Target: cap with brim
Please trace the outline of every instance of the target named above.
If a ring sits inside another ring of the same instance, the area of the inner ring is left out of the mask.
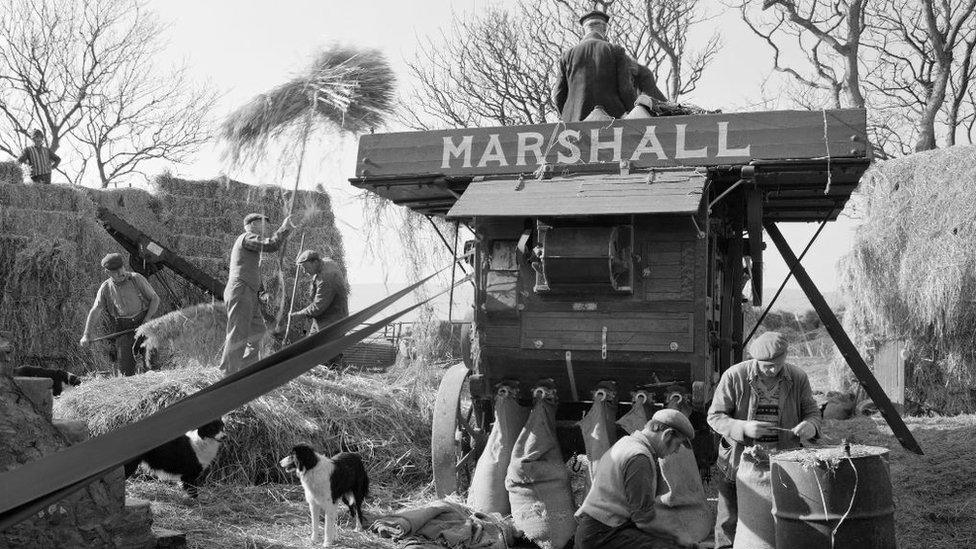
[[[587,20],[593,18],[599,18],[605,22],[609,22],[609,15],[604,12],[596,10],[587,13],[580,17],[579,22],[581,25]]]
[[[298,257],[295,264],[300,264],[306,262],[320,259],[319,253],[313,250],[304,250]]]
[[[681,444],[691,449],[691,440],[695,438],[695,431],[687,416],[679,411],[667,408],[655,412],[651,419],[652,420],[665,425],[675,430],[685,438]]]
[[[122,268],[124,264],[124,259],[122,255],[118,253],[109,253],[102,259],[101,263],[102,267],[108,270],[116,270]]]
[[[267,216],[259,213],[251,213],[246,215],[244,219],[244,223],[245,225],[257,220],[268,220]]]
[[[756,338],[751,344],[749,348],[749,353],[760,365],[769,366],[785,362],[788,351],[788,342],[785,336],[778,332],[771,331],[764,333]]]

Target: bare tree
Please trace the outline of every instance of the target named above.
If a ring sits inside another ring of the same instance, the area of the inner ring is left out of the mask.
[[[592,2],[577,0],[524,0],[509,9],[492,6],[477,14],[455,14],[450,27],[438,36],[422,38],[417,57],[407,63],[415,84],[410,108],[401,113],[401,119],[418,130],[445,126],[458,127],[499,124],[504,125],[541,123],[556,113],[550,101],[552,71],[562,51],[576,43],[580,38],[579,15],[592,8]],[[621,45],[635,59],[649,67],[660,82],[667,82],[664,91],[672,101],[692,92],[721,45],[718,34],[713,35],[699,51],[691,51],[687,31],[706,20],[696,0],[617,0],[600,3],[611,16],[611,41]]]
[[[957,131],[969,118],[963,109],[968,105],[970,82],[974,75],[973,54],[976,43],[976,0],[881,0],[871,14],[874,28],[869,44],[876,51],[881,74],[869,84],[883,100],[888,109],[902,110],[900,114],[914,119],[913,131],[917,137],[914,146],[915,151],[936,149],[936,127],[940,121],[947,126],[948,144],[955,144]]]
[[[805,86],[828,93],[833,108],[845,106],[864,108],[865,100],[862,90],[861,61],[860,54],[863,36],[866,29],[865,8],[869,0],[810,0],[798,8],[794,0],[765,0],[761,8],[752,0],[739,0],[737,4],[743,19],[752,31],[769,45],[773,53],[774,70],[789,75]],[[796,67],[785,64],[783,51],[788,50],[801,53],[806,61],[804,66]]]
[[[200,114],[213,103],[213,97],[202,92],[181,92],[189,86],[179,71],[170,75],[154,73],[149,67],[161,47],[163,27],[141,0],[10,0],[0,7],[0,151],[16,156],[32,128],[44,128],[51,148],[56,151],[69,141],[69,149],[80,152],[58,169],[71,181],[80,181],[90,159],[95,160],[102,186],[136,172],[141,161],[153,158],[180,159],[180,152],[197,147],[204,120]],[[159,155],[160,148],[177,153]],[[188,108],[181,98],[188,98],[193,107]]]

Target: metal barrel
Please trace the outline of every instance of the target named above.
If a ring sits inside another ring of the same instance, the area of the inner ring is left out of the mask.
[[[849,454],[843,447],[826,449],[802,449],[773,456],[771,461],[776,547],[796,549],[852,548],[861,549],[892,549],[896,547],[894,524],[894,507],[887,456],[888,449],[859,445],[851,448]]]

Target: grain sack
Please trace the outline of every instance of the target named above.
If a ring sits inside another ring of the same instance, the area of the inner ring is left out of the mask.
[[[630,410],[615,423],[621,426],[627,434],[631,434],[636,431],[643,429],[647,422],[653,414],[647,393],[643,391],[632,393],[632,400],[633,404]]]
[[[667,491],[657,498],[655,509],[663,527],[684,544],[692,544],[705,540],[714,525],[714,516],[707,502],[694,452],[683,446],[677,452],[658,462],[662,476],[667,487]]]
[[[738,506],[738,516],[734,544],[735,549],[775,549],[775,525],[772,513],[772,491],[769,460],[764,450],[754,446],[742,454],[736,477],[736,483]]]
[[[597,388],[593,394],[593,404],[582,420],[577,424],[581,429],[589,465],[589,477],[591,481],[594,477],[599,460],[617,440],[616,425],[615,421],[617,412],[615,387],[610,385]]]
[[[556,437],[555,418],[557,403],[555,386],[547,384],[533,389],[534,406],[514,446],[505,482],[509,495],[513,521],[526,537],[543,549],[562,549],[574,535],[576,524],[574,516],[574,506],[568,473]]]
[[[468,493],[467,505],[476,511],[484,513],[499,513],[504,516],[511,514],[509,495],[506,489],[505,480],[515,443],[528,417],[529,409],[518,404],[518,383],[499,383],[494,402],[495,419],[485,448],[478,460]]]

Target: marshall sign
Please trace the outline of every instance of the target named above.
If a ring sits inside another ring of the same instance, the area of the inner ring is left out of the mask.
[[[577,164],[618,163],[627,161],[636,167],[665,166],[700,166],[742,164],[755,159],[805,159],[825,157],[862,157],[866,155],[865,110],[781,111],[755,113],[706,115],[453,130],[365,135],[360,140],[357,178],[381,177],[388,178],[433,175],[457,176],[532,172],[544,164],[567,166]]]

